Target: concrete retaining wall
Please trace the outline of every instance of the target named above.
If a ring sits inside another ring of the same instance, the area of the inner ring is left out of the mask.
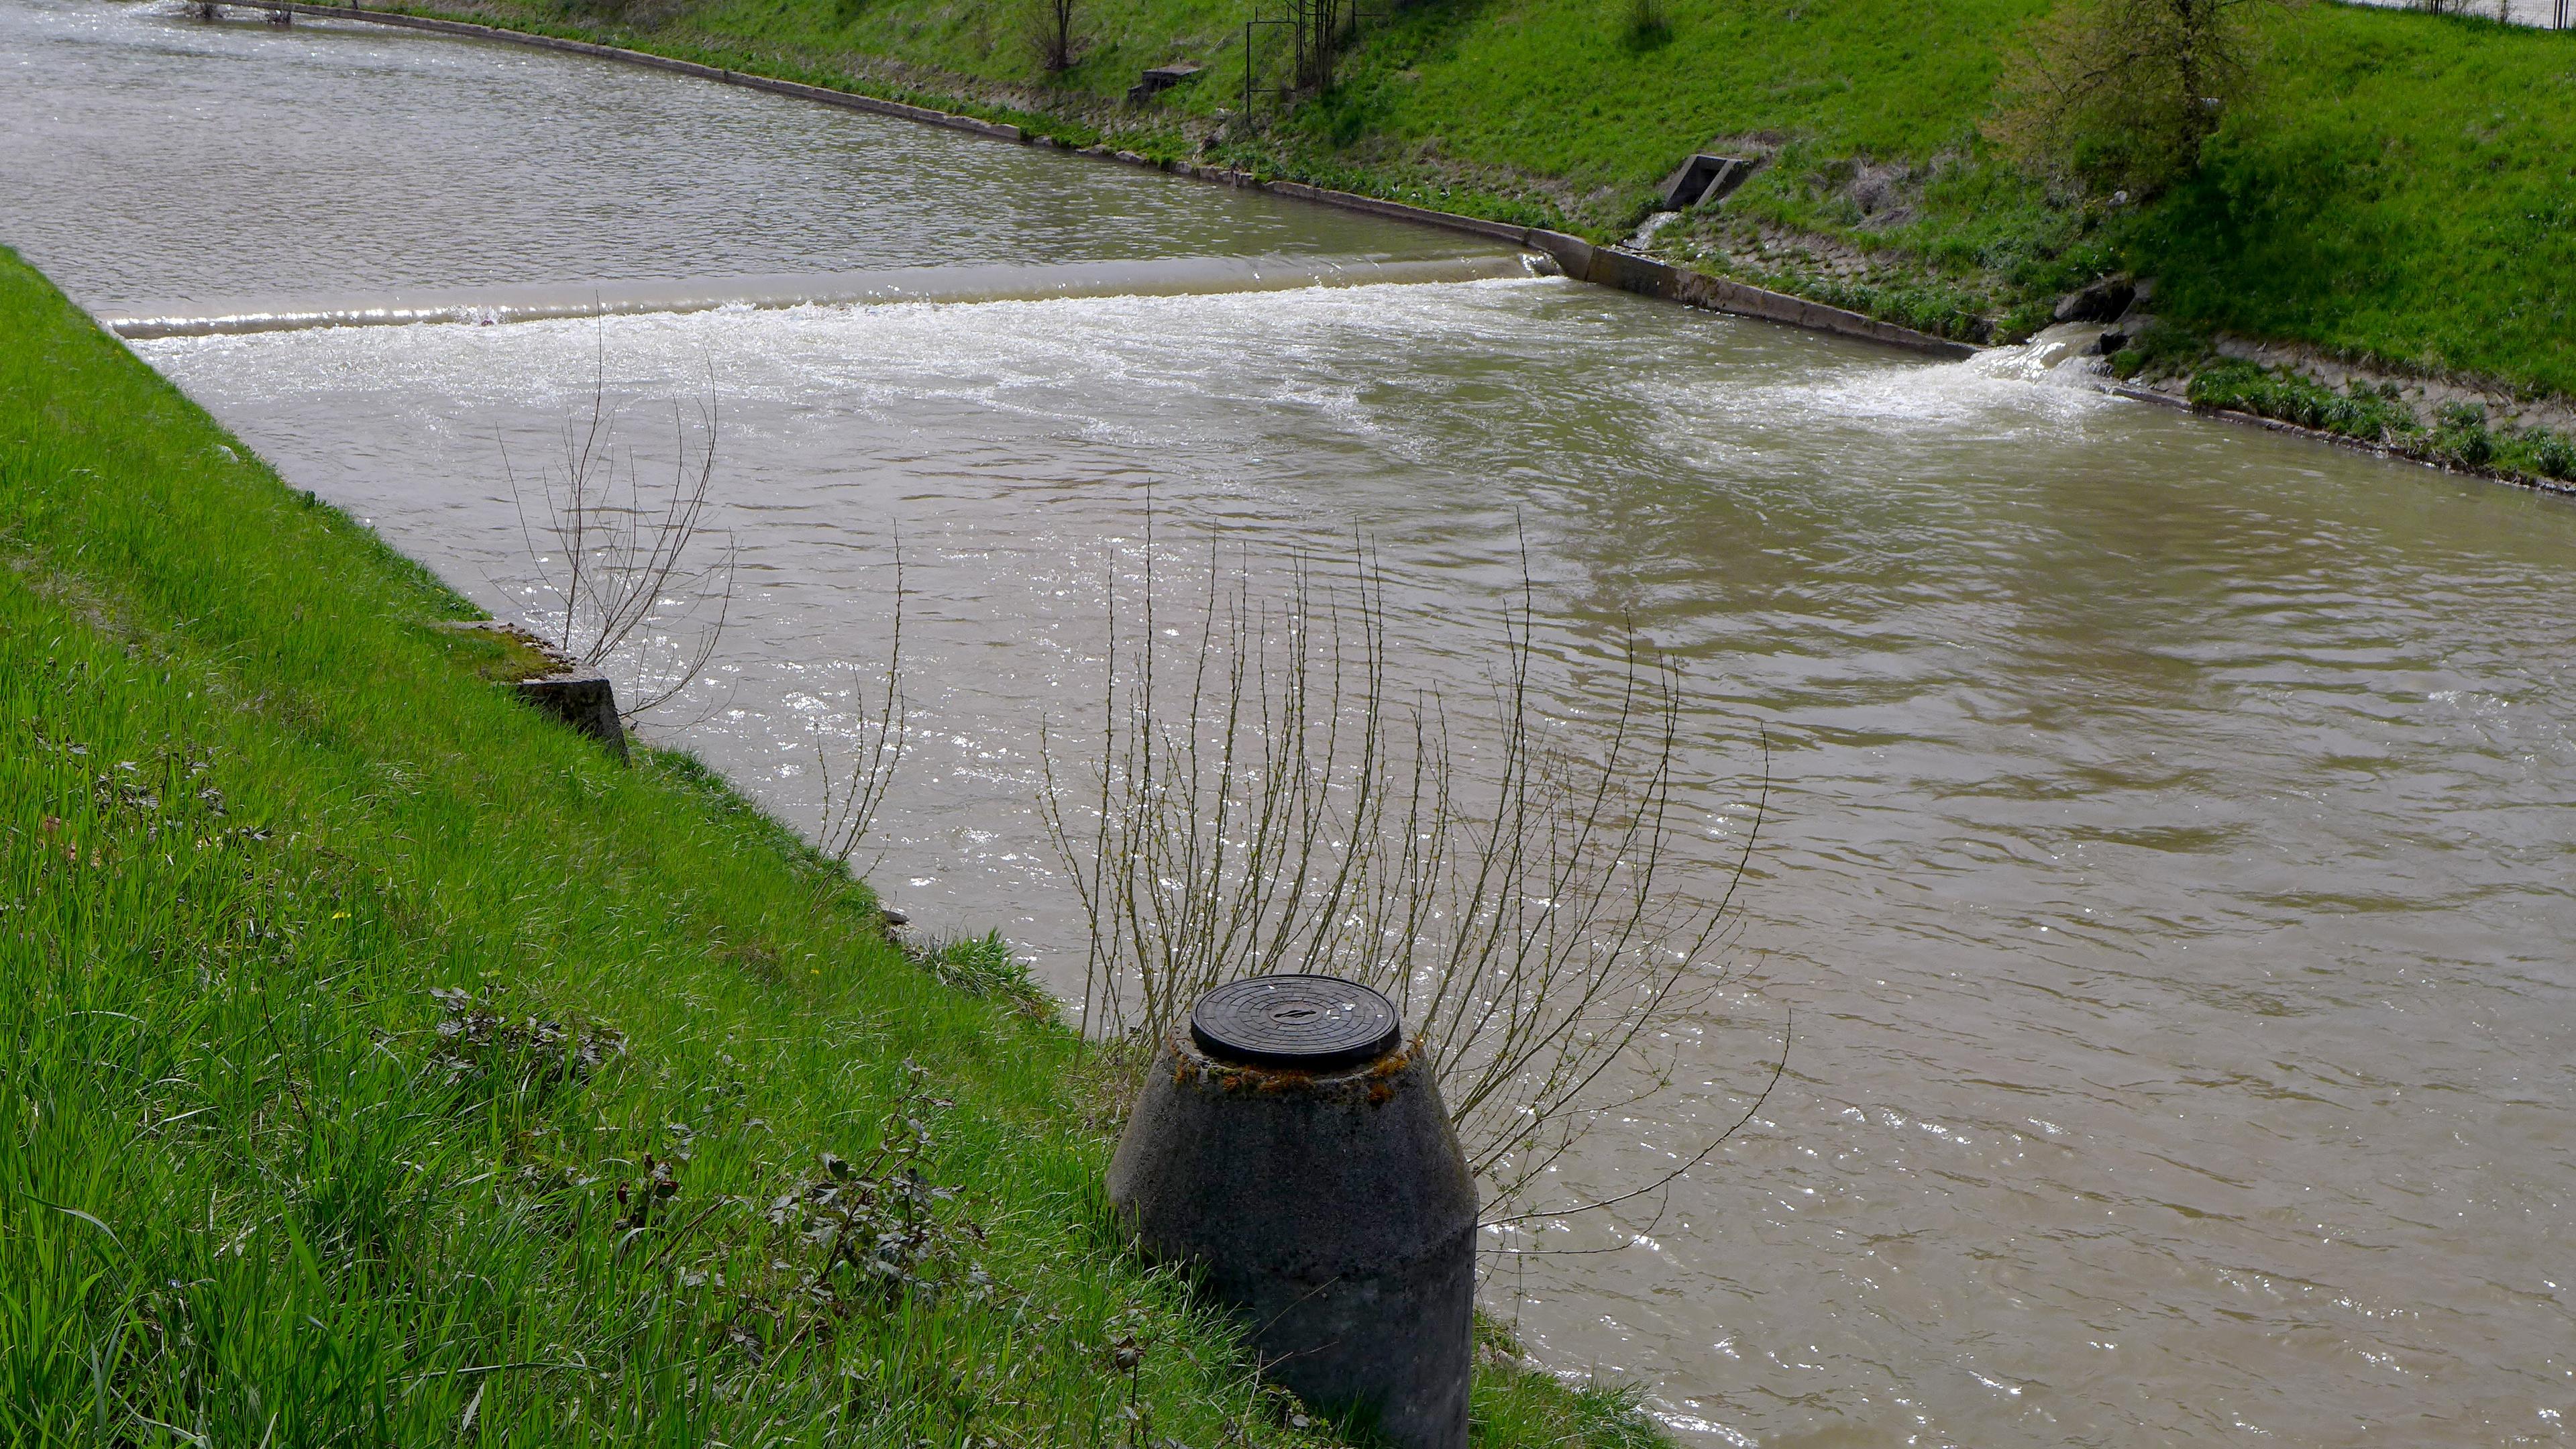
[[[1975,355],[1977,348],[1786,294],[1709,276],[1630,252],[1596,245],[1563,233],[1476,218],[1289,181],[1261,181],[1243,172],[1181,164],[1166,168],[1142,156],[1095,146],[1084,153],[1193,178],[1484,237],[1549,253],[1569,277],[1707,310],[1842,335],[1952,359]],[[247,8],[357,21],[512,43],[608,59],[1014,142],[1031,141],[1020,127],[847,92],[739,72],[617,47],[477,24],[294,0],[227,0]]]

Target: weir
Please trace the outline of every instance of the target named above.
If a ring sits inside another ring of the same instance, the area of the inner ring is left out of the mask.
[[[336,296],[255,298],[94,309],[101,322],[120,336],[133,340],[430,323],[492,324],[582,317],[901,303],[954,303],[1237,293],[1509,279],[1555,274],[1554,262],[1541,254],[1498,254],[1432,259],[1343,256],[1194,257],[1069,263],[926,266],[843,273],[784,274],[678,281],[617,281],[521,284]]]

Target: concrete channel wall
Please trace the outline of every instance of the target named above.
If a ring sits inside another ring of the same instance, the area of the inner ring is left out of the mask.
[[[1245,172],[1177,163],[1168,167],[1135,153],[1094,147],[1078,153],[1134,164],[1186,177],[1467,233],[1547,253],[1568,277],[1716,312],[1752,317],[1954,359],[1973,356],[1977,348],[1790,295],[1710,276],[1559,232],[1479,219],[1295,182],[1259,180]],[[517,44],[607,59],[1013,142],[1062,146],[1048,138],[1032,138],[1018,126],[611,46],[479,24],[296,0],[223,0],[239,8],[348,20]]]

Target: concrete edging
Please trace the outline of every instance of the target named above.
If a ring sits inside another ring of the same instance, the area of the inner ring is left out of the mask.
[[[1562,232],[1518,226],[1291,181],[1262,181],[1248,173],[1181,163],[1166,167],[1142,155],[1095,146],[1077,152],[1191,178],[1466,233],[1547,253],[1568,277],[1706,310],[1846,336],[1950,359],[1974,356],[1978,348],[1788,294],[1704,274],[1614,247],[1599,246]],[[517,44],[612,60],[1018,143],[1041,142],[1018,126],[611,46],[488,25],[300,0],[222,0],[232,6],[363,22]]]

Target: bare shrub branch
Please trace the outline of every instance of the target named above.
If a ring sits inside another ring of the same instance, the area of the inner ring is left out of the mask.
[[[1070,70],[1077,61],[1080,43],[1077,31],[1079,0],[1033,0],[1030,15],[1030,42],[1043,69],[1050,76]]]
[[[737,552],[732,536],[711,526],[708,516],[716,470],[719,420],[712,375],[692,432],[676,401],[673,410],[673,452],[667,484],[649,481],[631,446],[619,441],[617,411],[608,404],[603,363],[587,413],[566,420],[560,464],[524,481],[502,447],[502,461],[530,557],[554,606],[538,622],[549,643],[581,664],[598,666],[623,653],[631,660],[636,679],[624,715],[630,721],[676,698],[703,676],[730,619]]]
[[[1480,708],[1457,713],[1437,689],[1408,682],[1391,659],[1385,575],[1364,541],[1344,560],[1293,559],[1278,597],[1257,593],[1246,570],[1226,571],[1216,545],[1171,628],[1148,523],[1144,585],[1123,617],[1113,596],[1091,779],[1077,783],[1063,732],[1042,726],[1043,820],[1092,927],[1082,1018],[1086,1032],[1160,1043],[1208,988],[1245,975],[1307,971],[1363,981],[1394,997],[1434,1064],[1469,1163],[1486,1188],[1489,1213],[1510,1214],[1593,1123],[1668,1086],[1672,1060],[1656,1048],[1666,1028],[1700,1011],[1724,977],[1718,962],[1760,817],[1723,880],[1705,881],[1675,849],[1681,685],[1677,666],[1634,639],[1601,673],[1596,718],[1554,721],[1541,715],[1535,613],[1529,585],[1497,621],[1496,663]]]
[[[819,844],[824,853],[846,864],[865,838],[894,779],[905,750],[909,708],[902,685],[905,583],[900,541],[896,545],[892,639],[872,709],[864,686],[855,690],[855,712],[861,736],[851,752],[848,768],[836,777],[831,750],[826,747],[824,721],[816,721],[814,742],[821,797]]]

